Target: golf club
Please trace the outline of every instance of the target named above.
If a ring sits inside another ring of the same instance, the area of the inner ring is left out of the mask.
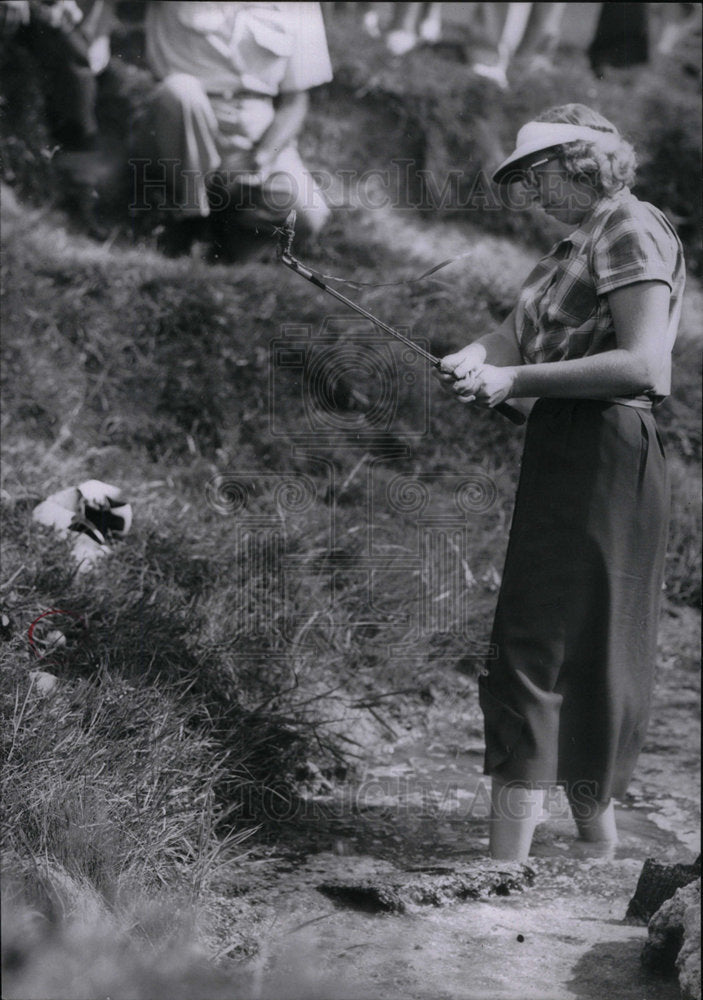
[[[321,280],[319,276],[299,262],[291,253],[295,230],[296,213],[293,209],[289,214],[284,225],[279,231],[278,255],[281,262],[287,267],[320,289],[332,296],[352,310],[366,318],[379,328],[427,360],[437,369],[441,369],[441,359],[433,355],[405,336]],[[502,403],[492,407],[516,425],[524,425],[526,418],[521,412],[508,404]]]

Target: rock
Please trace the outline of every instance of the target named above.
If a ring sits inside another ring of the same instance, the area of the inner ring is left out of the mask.
[[[34,637],[35,650],[40,656],[40,659],[44,659],[51,654],[56,652],[67,645],[67,640],[65,634],[58,629],[52,629],[42,638],[38,639]],[[41,648],[41,653],[38,652]]]
[[[305,761],[298,765],[295,771],[295,776],[298,792],[302,797],[326,795],[332,791],[332,784],[326,779],[318,766],[313,761]]]
[[[58,683],[58,678],[49,672],[38,670],[29,671],[29,676],[34,682],[34,689],[36,693],[43,697],[45,697],[53,693]]]
[[[13,623],[11,618],[4,612],[0,614],[0,639],[7,640],[11,638],[13,634]]]
[[[649,921],[648,938],[643,948],[641,960],[650,969],[664,973],[670,973],[674,971],[684,940],[684,920],[687,910],[694,906],[700,907],[700,879],[697,881],[677,890],[672,898],[666,901]],[[684,961],[693,947],[692,943],[687,941],[687,949]]]
[[[701,923],[700,900],[701,885],[700,878],[697,883],[689,885],[686,889],[678,891],[693,896],[695,891],[695,897],[685,909],[683,920],[683,942],[675,964],[679,974],[679,982],[683,1000],[701,1000]]]
[[[370,912],[404,913],[409,908],[416,906],[442,906],[471,899],[475,900],[496,895],[508,895],[512,892],[522,891],[533,883],[535,875],[530,867],[515,863],[498,865],[488,862],[481,864],[403,872],[347,882],[333,881],[323,883],[317,887],[323,894],[349,907]]]
[[[664,902],[672,898],[677,890],[701,877],[700,855],[693,864],[679,864],[667,865],[661,864],[650,858],[645,861],[633,896],[628,905],[625,917],[626,922],[636,924],[646,924],[660,908]]]

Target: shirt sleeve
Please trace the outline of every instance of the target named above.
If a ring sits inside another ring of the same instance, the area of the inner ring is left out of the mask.
[[[295,40],[292,54],[288,61],[285,73],[280,85],[280,92],[303,91],[331,81],[333,76],[326,35],[320,4],[311,2],[282,3]]]
[[[594,242],[592,253],[592,273],[597,294],[601,295],[620,287],[643,281],[655,280],[666,282],[672,289],[677,257],[677,239],[666,217],[652,206],[640,202],[636,207],[622,206],[612,213]]]

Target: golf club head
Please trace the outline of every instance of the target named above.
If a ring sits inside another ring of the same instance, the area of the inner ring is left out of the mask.
[[[297,215],[296,210],[292,209],[288,215],[283,226],[278,229],[278,255],[279,259],[285,256],[290,256],[295,233],[295,227]]]

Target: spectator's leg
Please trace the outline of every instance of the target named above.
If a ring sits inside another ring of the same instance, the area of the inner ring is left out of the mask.
[[[533,6],[533,3],[510,3],[505,23],[498,46],[498,61],[504,70],[507,69],[524,36]]]
[[[94,147],[98,131],[96,111],[97,84],[89,64],[87,44],[78,30],[64,31],[54,27],[42,20],[34,19],[22,32],[22,37],[37,59],[40,79],[46,105],[48,123],[54,140],[66,150],[88,150]]]
[[[511,60],[522,40],[525,33],[533,4],[527,3],[508,3],[508,10],[506,18],[497,48],[497,60],[496,64],[476,63],[472,68],[474,73],[492,80],[502,89],[508,89],[507,73]]]
[[[648,5],[641,3],[626,3],[613,2],[602,4],[595,35],[588,49],[588,54],[594,74],[600,76],[604,66],[624,67],[648,62]]]
[[[393,10],[392,19],[388,30],[399,30],[409,32],[415,32],[417,28],[417,23],[424,5],[420,2],[400,2],[392,4]]]
[[[480,24],[480,29],[482,37],[490,41],[493,46],[497,46],[502,30],[502,23],[499,9],[503,4],[491,2],[482,2],[474,5],[476,12],[476,16]]]
[[[17,40],[31,52],[37,63],[37,75],[43,92],[47,125],[52,141],[59,147],[51,161],[62,205],[82,228],[97,239],[104,239],[109,234],[101,217],[101,196],[116,179],[115,166],[100,148],[96,111],[97,82],[89,61],[88,44],[83,33],[75,28],[53,26],[46,11],[37,5],[31,9],[29,22],[17,33]]]
[[[680,43],[689,33],[694,34],[700,33],[703,7],[700,3],[667,3],[659,5],[661,17],[665,18],[656,50],[662,55],[669,56],[675,53]]]
[[[292,208],[296,210],[299,230],[313,237],[317,236],[328,221],[331,213],[319,186],[305,166],[296,147],[292,144],[280,153],[275,162],[275,169],[267,179],[262,188],[262,200],[266,211],[270,212],[270,219],[278,224],[285,219]]]
[[[559,44],[564,13],[567,5],[563,2],[537,2],[532,5],[532,11],[526,31],[517,51],[517,55],[533,57],[540,56],[548,58],[554,53]]]
[[[424,4],[417,2],[399,2],[393,4],[393,16],[386,39],[386,46],[391,53],[397,56],[404,55],[416,46],[418,42],[418,21]]]
[[[419,35],[425,41],[431,43],[435,43],[440,40],[442,32],[442,2],[426,2],[423,5],[419,27]]]
[[[380,38],[382,33],[380,4],[372,2],[357,4],[361,15],[362,25],[366,33],[371,37],[376,38]]]
[[[189,216],[204,217],[210,214],[206,185],[207,177],[220,166],[221,159],[216,142],[218,124],[208,97],[200,81],[190,74],[171,74],[159,85],[151,100],[147,119],[146,154],[154,161],[154,173],[163,176],[169,203],[181,217]]]
[[[209,99],[199,80],[188,74],[171,74],[156,87],[133,141],[134,167],[134,205],[163,211],[163,230],[158,239],[158,247],[165,255],[174,257],[189,253],[194,241],[205,237],[210,209],[207,186],[221,159],[217,144],[218,124]]]

